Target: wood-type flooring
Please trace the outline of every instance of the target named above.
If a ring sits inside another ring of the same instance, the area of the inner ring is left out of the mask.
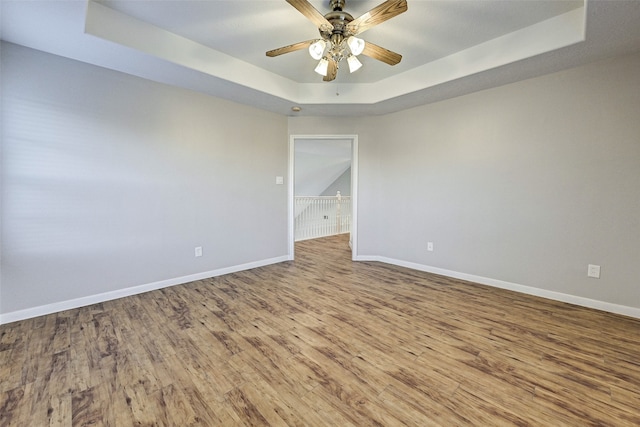
[[[0,326],[0,426],[460,426],[640,426],[640,320],[379,263],[351,261],[345,235],[296,243],[296,260],[196,282]]]

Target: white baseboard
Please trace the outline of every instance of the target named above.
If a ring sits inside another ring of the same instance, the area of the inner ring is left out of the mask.
[[[541,297],[553,300],[627,316],[640,319],[640,308],[625,306],[587,298],[562,293],[518,284],[474,275],[429,266],[380,256],[358,256],[356,261],[375,261],[395,265],[412,269],[468,281],[490,286]]]
[[[277,263],[283,262],[289,260],[288,256],[277,257],[234,266],[214,270],[142,285],[121,289],[74,299],[15,311],[3,314],[0,314],[0,325],[17,321],[54,313],[62,311],[81,307],[151,291],[199,280],[251,269]]]
[[[283,256],[239,265],[146,284],[84,297],[11,312],[0,315],[0,325],[13,322],[107,301],[186,283],[291,260],[291,256]],[[581,297],[508,282],[424,265],[380,256],[373,256],[359,255],[353,260],[358,261],[375,261],[459,279],[545,298],[632,317],[640,319],[640,309]]]

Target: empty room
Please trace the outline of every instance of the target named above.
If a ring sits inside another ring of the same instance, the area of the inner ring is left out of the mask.
[[[640,426],[640,0],[240,0],[0,0],[0,426]]]

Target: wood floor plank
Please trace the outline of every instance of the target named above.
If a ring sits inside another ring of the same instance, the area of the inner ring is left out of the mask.
[[[275,411],[279,417],[283,419],[287,425],[294,426],[319,425],[324,425],[323,418],[315,411],[310,411],[308,407],[303,400],[301,395],[292,393],[291,389],[287,387],[280,387],[276,384],[272,384],[266,381],[258,374],[254,370],[253,374],[246,374],[245,377],[249,388],[270,402],[271,406],[271,410]]]
[[[440,426],[445,427],[453,425],[465,425],[465,420],[460,415],[439,402],[447,402],[447,397],[443,397],[437,396],[434,400],[434,393],[438,394],[438,391],[427,394],[422,393],[399,381],[392,382],[383,392],[380,396],[381,400],[389,402],[396,407],[404,408],[411,413],[422,425],[429,426]]]
[[[162,402],[161,406],[166,415],[167,423],[169,425],[181,426],[196,425],[199,420],[198,415],[189,401],[188,396],[194,394],[196,390],[190,389],[183,390],[171,384],[158,391],[157,401]]]
[[[291,358],[284,360],[280,360],[281,365],[266,357],[257,349],[254,348],[234,355],[229,361],[230,365],[243,375],[251,375],[254,373],[258,373],[263,381],[265,381],[272,385],[275,389],[286,388],[290,389],[294,393],[300,395],[304,395],[317,386],[319,381],[315,374],[304,365]]]
[[[0,427],[153,425],[158,426],[502,426],[640,426],[640,320],[404,268],[373,262],[351,262],[346,235],[296,243],[296,260],[212,278],[0,326]]]
[[[51,427],[67,427],[72,426],[72,417],[71,396],[68,392],[67,394],[62,394],[58,396],[53,396],[49,399],[47,411],[48,423],[42,424]]]

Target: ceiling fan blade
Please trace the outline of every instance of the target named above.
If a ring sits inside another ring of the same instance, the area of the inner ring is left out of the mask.
[[[317,40],[309,40],[307,41],[301,42],[286,46],[271,50],[266,52],[266,56],[273,57],[303,49],[307,48]]]
[[[327,31],[329,32],[333,30],[333,25],[316,9],[306,0],[285,0],[300,12],[318,27],[322,31]]]
[[[406,0],[388,0],[372,9],[368,12],[350,22],[347,26],[347,32],[351,35],[356,35],[365,31],[373,27],[406,11],[408,7]]]
[[[337,74],[338,68],[337,62],[332,58],[331,59],[330,57],[328,67],[327,74],[324,78],[323,76],[323,81],[332,81],[336,78]]]
[[[386,63],[390,65],[396,65],[401,61],[402,57],[400,54],[394,52],[387,49],[374,44],[367,41],[365,43],[365,47],[362,54],[372,58]]]

